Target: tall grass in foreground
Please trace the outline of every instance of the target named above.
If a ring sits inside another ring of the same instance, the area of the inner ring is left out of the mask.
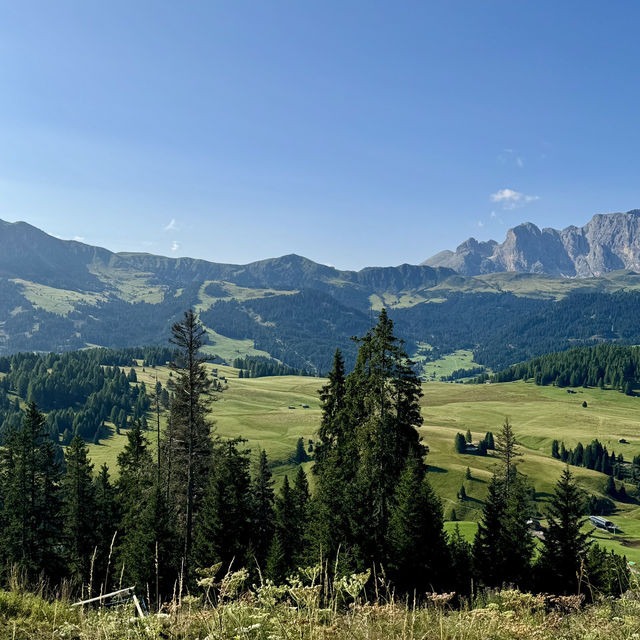
[[[640,638],[640,591],[634,590],[619,599],[603,598],[586,607],[579,596],[562,597],[527,594],[512,589],[485,593],[458,609],[451,606],[452,594],[426,594],[419,605],[412,599],[399,600],[386,590],[381,579],[376,593],[364,593],[369,574],[356,574],[336,582],[329,587],[311,570],[289,580],[288,585],[275,585],[269,582],[246,588],[246,571],[232,572],[216,583],[211,572],[204,572],[200,583],[203,593],[200,597],[185,596],[168,604],[164,613],[136,619],[133,604],[116,608],[84,609],[73,607],[64,593],[50,600],[42,594],[25,591],[15,580],[9,590],[0,592],[0,638],[15,640],[47,639],[88,640],[152,639],[177,640],[330,640],[407,640],[456,639],[464,640],[528,638],[545,639],[616,640],[624,638]]]

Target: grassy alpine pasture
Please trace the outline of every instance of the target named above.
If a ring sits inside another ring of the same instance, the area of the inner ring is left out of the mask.
[[[500,384],[468,385],[445,383],[427,383],[423,385],[422,412],[424,424],[420,431],[430,450],[428,458],[431,482],[444,503],[445,516],[449,519],[454,509],[464,535],[473,535],[475,522],[480,516],[489,480],[497,462],[494,456],[482,457],[455,453],[453,445],[455,434],[470,429],[475,442],[482,438],[487,431],[498,432],[505,418],[509,417],[521,447],[522,461],[517,467],[530,478],[536,489],[541,514],[544,518],[544,507],[564,466],[550,455],[552,440],[559,439],[570,449],[580,441],[585,445],[597,437],[611,452],[622,453],[627,461],[640,453],[640,398],[626,396],[613,390],[577,389],[571,394],[565,389],[537,386],[531,383],[514,382]],[[219,366],[219,375],[227,378],[227,388],[211,406],[218,436],[226,438],[244,436],[253,452],[263,447],[272,461],[281,463],[273,469],[277,481],[294,471],[294,466],[285,463],[293,453],[299,436],[307,441],[314,437],[321,415],[317,392],[324,381],[318,378],[291,376],[239,379],[237,369]],[[617,504],[619,510],[609,518],[624,532],[615,536],[604,532],[595,532],[601,542],[640,563],[640,523],[640,507],[631,501]],[[117,455],[127,441],[123,431],[89,447],[96,468],[105,461],[115,471]],[[584,468],[570,467],[583,488],[590,494],[604,496],[605,475]],[[166,386],[170,374],[166,367],[148,368],[137,367],[138,378],[152,390],[156,377]],[[456,497],[463,484],[468,498],[462,502]],[[627,492],[632,496],[635,488],[627,484]],[[465,479],[467,466],[471,473],[471,479]],[[621,438],[627,439],[628,444],[619,444]]]

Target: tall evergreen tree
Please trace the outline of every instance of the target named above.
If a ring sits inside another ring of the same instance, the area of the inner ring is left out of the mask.
[[[4,534],[4,559],[7,565],[17,565],[32,575],[42,572],[50,578],[59,578],[62,572],[61,548],[62,530],[60,514],[61,507],[60,486],[61,473],[56,458],[56,449],[46,430],[44,416],[32,401],[28,405],[21,427],[6,434],[1,455],[2,484],[4,489],[3,518],[5,527]]]
[[[501,468],[500,473],[503,479],[504,485],[504,489],[507,495],[509,495],[510,485],[515,476],[515,470],[516,464],[519,460],[519,451],[515,435],[512,426],[507,417],[505,420],[495,440],[495,448],[496,454],[501,462]]]
[[[173,375],[170,381],[170,388],[174,392],[170,407],[171,434],[165,441],[163,449],[166,466],[170,466],[169,490],[172,504],[177,513],[179,530],[183,541],[183,557],[188,570],[194,536],[194,525],[212,466],[213,446],[208,412],[211,399],[211,380],[204,365],[206,359],[199,354],[206,333],[193,310],[185,312],[183,320],[173,325],[171,342],[177,347],[175,359],[170,364]]]
[[[63,503],[63,528],[67,559],[67,568],[72,577],[83,583],[88,579],[92,556],[98,542],[96,524],[97,509],[92,470],[93,466],[88,457],[88,449],[81,437],[75,435],[66,451],[66,472],[62,479]]]
[[[393,506],[389,523],[389,556],[388,561],[393,579],[402,591],[409,592],[416,589],[420,592],[430,589],[435,589],[443,584],[443,571],[447,563],[447,548],[443,526],[442,504],[435,494],[427,478],[422,461],[413,454],[408,459],[396,487]]]
[[[104,463],[94,481],[95,509],[95,518],[94,522],[97,552],[94,567],[94,574],[103,584],[108,577],[107,566],[113,551],[112,545],[116,542],[114,538],[119,522],[119,517],[116,502],[115,488],[111,484],[107,465]]]
[[[491,480],[482,518],[475,537],[473,549],[475,573],[480,582],[491,587],[499,587],[505,584],[513,584],[522,588],[529,586],[534,543],[527,524],[530,513],[529,497],[524,479],[518,476],[511,477],[510,491],[507,495],[505,478],[494,475]]]
[[[355,424],[355,440],[357,455],[357,471],[351,499],[355,507],[352,518],[352,533],[357,545],[360,567],[369,566],[372,561],[383,562],[387,555],[386,536],[395,487],[408,457],[413,454],[421,461],[427,450],[421,443],[416,428],[422,425],[419,402],[422,395],[421,384],[405,351],[393,333],[393,323],[383,308],[377,326],[362,339],[354,371],[347,378],[348,407]]]
[[[231,565],[232,561],[237,568],[247,566],[250,560],[251,520],[251,481],[249,471],[249,450],[239,448],[245,441],[241,439],[234,439],[222,443],[216,447],[215,462],[205,494],[198,520],[194,550],[194,561],[199,568],[210,566],[217,562],[222,562],[225,570]]]
[[[267,557],[274,533],[274,503],[275,499],[272,476],[268,463],[266,452],[262,449],[251,488],[251,536],[253,553],[261,571],[265,570]]]
[[[153,460],[149,451],[149,444],[138,425],[134,425],[127,435],[127,443],[123,451],[118,456],[119,477],[117,484],[117,493],[119,508],[121,515],[118,555],[118,573],[122,572],[128,582],[141,586],[149,586],[153,581],[154,565],[154,531],[145,515],[153,492],[153,481],[154,471]]]
[[[589,548],[589,535],[581,531],[585,518],[583,517],[585,497],[577,485],[569,469],[565,467],[557,484],[548,509],[548,524],[539,561],[539,565],[543,587],[557,593],[575,593],[580,590],[584,568],[583,564]]]
[[[339,546],[344,545],[350,538],[350,520],[348,491],[355,478],[356,459],[355,438],[353,421],[347,407],[345,372],[344,362],[340,350],[336,350],[332,368],[328,375],[328,382],[320,389],[320,399],[322,407],[322,417],[316,440],[313,472],[316,477],[313,505],[314,523],[313,527],[315,550],[318,556],[334,558]]]
[[[285,478],[275,504],[275,532],[267,563],[267,576],[276,582],[282,582],[298,565],[302,549],[298,526],[298,501],[295,490],[291,488],[287,475]]]

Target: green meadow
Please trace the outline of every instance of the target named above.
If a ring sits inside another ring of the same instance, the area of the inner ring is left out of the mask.
[[[627,461],[640,453],[640,398],[626,396],[613,390],[575,389],[575,394],[556,387],[541,387],[526,382],[474,385],[429,382],[423,385],[422,412],[424,423],[420,432],[429,449],[428,461],[431,482],[443,501],[446,519],[450,519],[454,510],[464,536],[472,537],[483,506],[489,480],[497,462],[493,454],[485,457],[455,453],[453,444],[456,433],[470,429],[474,442],[483,438],[487,431],[498,432],[507,416],[520,442],[521,458],[518,469],[529,477],[535,487],[541,516],[544,520],[544,507],[564,466],[550,455],[552,440],[559,439],[570,449],[580,441],[586,445],[596,437],[611,451],[622,453]],[[278,482],[296,467],[288,462],[294,452],[298,438],[313,439],[321,418],[318,392],[324,379],[293,376],[240,379],[236,368],[220,366],[218,372],[227,379],[227,388],[212,405],[211,414],[217,435],[224,438],[243,437],[254,452],[264,448],[274,465],[274,476]],[[617,504],[617,511],[610,518],[623,532],[614,536],[601,530],[594,533],[600,542],[640,563],[640,513],[640,507],[632,501]],[[103,439],[99,445],[90,445],[91,456],[97,467],[105,461],[115,471],[117,455],[127,441],[124,433]],[[584,468],[570,467],[584,491],[604,497],[605,475]],[[151,390],[157,377],[165,386],[170,376],[166,367],[148,368],[137,367],[138,378]],[[464,485],[468,500],[459,501],[457,495]],[[634,495],[634,486],[626,484],[627,493]],[[465,479],[467,466],[472,479]],[[619,444],[620,438],[628,440],[628,444]],[[166,421],[162,416],[161,429]]]

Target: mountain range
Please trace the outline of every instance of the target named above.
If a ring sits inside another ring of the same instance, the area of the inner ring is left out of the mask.
[[[604,341],[640,343],[640,328],[635,328],[640,307],[640,275],[629,269],[610,271],[614,266],[633,268],[638,261],[636,243],[640,212],[597,217],[581,230],[556,232],[561,237],[578,236],[601,248],[583,252],[585,263],[600,276],[585,278],[567,268],[557,275],[562,259],[540,249],[536,260],[556,275],[534,272],[534,252],[523,237],[537,237],[540,248],[553,233],[524,224],[511,231],[516,259],[507,266],[529,267],[533,273],[495,272],[499,261],[490,259],[502,245],[470,242],[483,247],[486,255],[479,263],[488,273],[472,276],[464,275],[464,265],[478,262],[470,248],[458,264],[452,258],[463,253],[450,254],[448,264],[408,265],[342,271],[293,254],[239,265],[137,253],[118,253],[77,242],[57,239],[26,223],[0,222],[0,355],[22,351],[61,351],[94,346],[119,347],[167,344],[171,326],[187,308],[195,308],[208,333],[207,353],[227,363],[240,356],[272,358],[288,365],[321,373],[328,371],[336,346],[342,349],[348,363],[352,362],[358,345],[350,338],[363,335],[375,321],[375,312],[386,306],[410,354],[422,363],[462,349],[472,350],[475,362],[494,370],[547,351]],[[595,260],[599,254],[608,256],[605,268],[597,267]],[[612,255],[626,257],[614,262]]]
[[[508,230],[505,241],[501,244],[493,240],[480,242],[471,237],[456,248],[455,252],[445,250],[424,261],[422,265],[451,268],[463,275],[477,275],[500,272],[527,272],[579,278],[598,277],[610,272],[623,269],[640,271],[640,210],[633,210],[626,213],[597,214],[583,227],[570,226],[561,230],[550,228],[540,229],[529,221]]]

